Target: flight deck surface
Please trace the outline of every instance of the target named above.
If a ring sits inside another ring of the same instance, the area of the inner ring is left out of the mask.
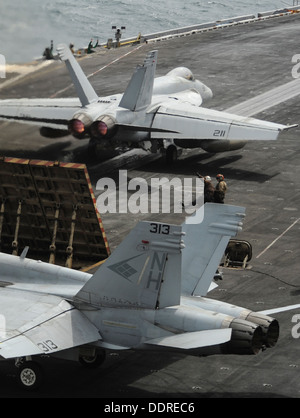
[[[152,178],[193,177],[196,172],[211,176],[214,182],[216,174],[223,173],[229,187],[225,203],[246,206],[246,216],[242,232],[237,237],[249,241],[253,250],[252,258],[246,270],[223,268],[223,279],[208,296],[257,311],[299,303],[300,299],[300,199],[299,128],[284,132],[276,142],[253,141],[240,150],[212,155],[199,149],[185,150],[175,164],[167,166],[164,159],[130,158],[120,163],[120,159],[114,160],[109,164],[89,159],[86,142],[70,137],[54,139],[40,137],[38,128],[26,125],[3,122],[0,126],[0,154],[4,156],[77,162],[86,163],[97,199],[96,183],[101,176],[118,179],[118,169],[128,170],[128,178],[141,177],[148,181]],[[280,323],[280,337],[276,346],[255,356],[228,355],[205,357],[194,357],[186,355],[128,351],[111,353],[99,370],[83,370],[76,364],[55,360],[45,359],[46,381],[40,392],[29,396],[56,397],[139,398],[270,397],[300,397],[299,356],[300,336],[295,315],[300,313],[299,309],[274,315]],[[214,97],[205,107],[225,110],[253,97],[294,80],[292,76],[292,57],[300,52],[295,40],[299,38],[300,14],[295,14],[178,38],[99,52],[80,59],[80,64],[97,92],[101,96],[124,91],[136,65],[142,63],[147,52],[158,48],[157,76],[163,75],[174,67],[183,66],[190,68],[196,77],[213,89]],[[39,97],[73,97],[75,93],[64,64],[55,61],[43,68],[5,85],[6,80],[0,84],[0,98]],[[138,220],[155,220],[178,224],[184,220],[184,214],[139,214],[100,214],[111,250],[113,250]],[[259,113],[254,117],[284,124],[300,123],[300,97],[296,96]],[[16,387],[11,363],[1,363],[0,372],[1,379],[5,384],[1,392],[2,397],[24,396]]]

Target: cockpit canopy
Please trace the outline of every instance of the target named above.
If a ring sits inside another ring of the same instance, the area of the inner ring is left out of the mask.
[[[195,78],[192,72],[188,68],[184,67],[178,67],[174,69],[167,73],[167,76],[178,76],[184,78],[188,80],[193,81],[195,80]]]

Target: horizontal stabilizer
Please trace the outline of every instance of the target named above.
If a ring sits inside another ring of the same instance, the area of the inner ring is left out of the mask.
[[[128,109],[132,111],[138,111],[144,109],[151,104],[152,98],[153,86],[156,68],[157,56],[157,51],[152,51],[148,53],[143,65],[137,67],[121,100],[119,106]]]
[[[0,100],[0,119],[15,122],[17,122],[57,129],[67,129],[69,121],[75,112],[81,108],[81,104],[78,98],[42,99],[25,99],[12,99]]]
[[[185,242],[185,246],[182,256],[182,295],[206,296],[214,276],[219,266],[219,264],[227,246],[230,238],[236,235],[242,229],[242,222],[245,215],[245,208],[237,206],[227,205],[215,203],[206,203],[204,206],[204,217],[202,222],[197,224],[188,223],[189,217],[182,225],[182,230],[186,233]]]
[[[57,51],[61,60],[65,62],[68,69],[78,96],[81,102],[82,106],[87,106],[87,105],[98,101],[98,96],[94,90],[80,66],[73,55],[69,47],[65,44],[61,44],[57,46]]]
[[[145,343],[152,345],[163,346],[172,348],[183,349],[187,350],[200,348],[208,346],[216,345],[228,342],[231,338],[232,331],[229,327],[225,329],[209,330],[198,331],[194,332],[187,332],[182,334],[178,334],[170,336],[157,338],[148,341]]]

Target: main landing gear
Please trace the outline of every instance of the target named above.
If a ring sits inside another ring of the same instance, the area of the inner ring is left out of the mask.
[[[34,391],[38,389],[42,384],[44,379],[44,375],[43,370],[40,364],[29,356],[29,357],[16,358],[15,365],[17,369],[17,380],[19,384],[24,390],[29,391]],[[105,360],[106,356],[106,350],[88,346],[84,346],[79,348],[79,357],[77,352],[76,360],[83,366],[88,369],[94,369],[100,366]]]
[[[86,353],[87,354],[82,354],[79,356],[79,360],[80,364],[87,368],[92,369],[99,367],[105,360],[106,356],[106,354],[105,350],[95,350],[91,351]]]
[[[18,372],[18,382],[22,388],[26,390],[31,391],[38,389],[41,385],[43,381],[43,374],[41,366],[36,362],[31,360],[27,360],[25,357],[17,359],[15,364],[17,368]]]
[[[165,139],[164,143],[164,147],[163,151],[165,155],[165,159],[167,164],[170,165],[176,162],[178,158],[182,153],[182,149],[177,147],[174,143],[169,144]]]

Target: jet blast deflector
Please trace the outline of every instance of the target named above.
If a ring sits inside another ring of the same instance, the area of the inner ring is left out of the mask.
[[[81,164],[10,158],[1,158],[0,163],[0,246],[1,252],[19,255],[25,246],[29,246],[29,254],[31,258],[69,267],[81,268],[106,259],[110,253],[108,244],[100,215],[96,207],[96,203],[86,166]]]

